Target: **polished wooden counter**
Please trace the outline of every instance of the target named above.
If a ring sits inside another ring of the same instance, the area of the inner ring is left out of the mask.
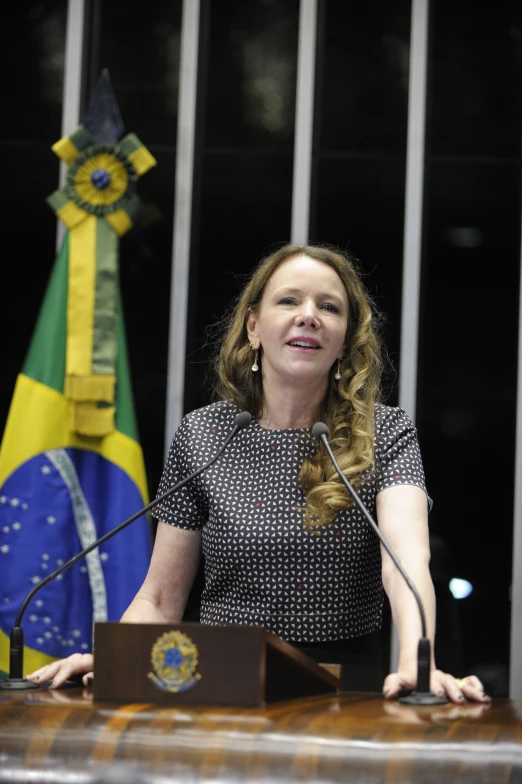
[[[166,784],[170,782],[310,782],[431,782],[441,784],[456,782],[522,782],[522,703],[496,699],[490,706],[468,704],[418,708],[383,701],[379,695],[348,693],[333,697],[316,697],[273,705],[265,709],[169,708],[143,704],[94,703],[88,691],[72,690],[0,693],[0,784],[110,784]]]

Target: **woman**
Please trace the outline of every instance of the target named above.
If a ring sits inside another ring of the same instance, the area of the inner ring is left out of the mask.
[[[348,688],[374,688],[379,671],[377,644],[382,612],[383,586],[389,598],[401,646],[398,670],[385,678],[383,692],[388,699],[415,685],[420,620],[416,604],[401,575],[346,492],[322,446],[319,450],[310,430],[316,420],[328,423],[332,447],[343,472],[352,481],[420,592],[433,639],[435,611],[433,586],[430,579],[427,516],[428,504],[415,429],[403,411],[378,404],[381,356],[368,297],[351,260],[327,248],[286,246],[262,261],[237,303],[217,360],[219,402],[186,416],[174,437],[159,493],[208,460],[226,437],[239,410],[249,410],[256,418],[233,442],[214,466],[155,509],[159,524],[148,576],[121,621],[130,622],[180,622],[203,548],[205,559],[205,580],[200,621],[211,624],[230,623],[263,625],[320,661],[344,662]],[[489,700],[475,675],[460,681],[432,666],[431,689],[457,702],[469,698],[481,702]],[[92,678],[92,655],[75,655],[28,675],[30,680],[53,680],[56,688],[73,673],[86,672]]]

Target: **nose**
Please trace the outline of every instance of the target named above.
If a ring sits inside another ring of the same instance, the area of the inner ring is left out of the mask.
[[[296,326],[306,326],[314,328],[318,328],[320,326],[319,313],[315,304],[315,303],[309,300],[305,300],[301,305],[299,312],[296,316]]]

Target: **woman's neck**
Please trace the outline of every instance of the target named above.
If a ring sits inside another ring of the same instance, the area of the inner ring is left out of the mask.
[[[286,385],[279,387],[265,385],[264,389],[262,414],[257,421],[264,429],[287,429],[311,427],[316,422],[325,392],[324,383],[314,389],[304,382],[298,388]]]

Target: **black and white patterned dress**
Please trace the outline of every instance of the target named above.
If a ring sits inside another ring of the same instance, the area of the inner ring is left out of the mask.
[[[376,536],[359,510],[351,506],[315,535],[303,527],[304,495],[296,482],[303,460],[318,450],[311,429],[266,430],[254,421],[237,435],[217,463],[156,508],[154,514],[159,520],[183,529],[201,530],[205,569],[205,583],[201,606],[201,623],[218,625],[225,624],[262,625],[282,638],[303,643],[348,639],[380,629],[383,603],[380,547]],[[377,404],[375,422],[375,471],[362,487],[359,495],[374,517],[377,492],[397,484],[414,484],[426,489],[415,427],[403,410]],[[161,481],[158,495],[211,459],[231,430],[239,409],[230,402],[219,402],[186,415],[175,435]]]

